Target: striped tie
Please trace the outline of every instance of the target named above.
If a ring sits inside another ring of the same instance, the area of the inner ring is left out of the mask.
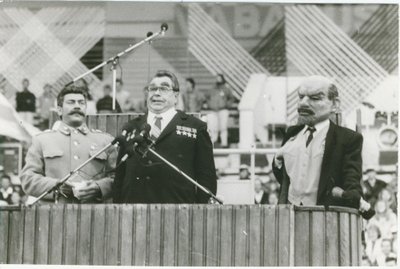
[[[159,136],[161,132],[161,123],[162,117],[158,116],[155,117],[155,122],[153,127],[151,131],[151,138],[152,140],[156,140]]]

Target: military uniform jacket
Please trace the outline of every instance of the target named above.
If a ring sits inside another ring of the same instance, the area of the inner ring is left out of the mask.
[[[200,190],[196,189],[195,185],[164,163],[151,153],[147,153],[146,157],[135,154],[123,164],[117,168],[113,194],[114,202],[119,203],[207,203],[209,197]],[[215,194],[216,192],[216,174],[211,141],[208,133],[206,124],[200,120],[179,111],[177,113],[161,133],[154,145],[155,151],[170,162],[176,166],[192,178]],[[147,120],[147,115],[129,121],[124,127],[125,130],[131,130],[135,129],[138,133]],[[118,156],[118,162],[127,151],[128,144],[121,146]]]
[[[113,140],[112,136],[97,130],[90,130],[84,125],[76,129],[69,127],[61,121],[56,130],[47,130],[35,136],[32,141],[32,144],[27,153],[25,166],[21,172],[21,184],[24,191],[28,194],[36,197],[52,187],[61,179],[85,161],[95,154],[106,145]],[[112,147],[102,153],[71,177],[68,181],[95,180],[101,190],[103,201],[111,197],[111,191],[113,179],[113,170],[117,154],[116,148]],[[60,202],[77,202],[77,199],[66,199],[60,195]],[[54,200],[53,195],[48,194],[43,200]]]
[[[328,132],[326,137],[325,148],[322,162],[321,173],[318,188],[317,201],[317,205],[331,205],[344,206],[358,208],[360,199],[362,196],[361,182],[362,174],[362,159],[361,155],[363,140],[362,135],[351,130],[337,125],[330,121]],[[284,164],[280,170],[273,163],[273,172],[279,183],[281,184],[279,198],[279,203],[287,203],[288,191],[290,183],[290,179],[286,172]],[[298,125],[289,127],[283,140],[282,146],[290,139],[298,134],[304,127],[304,125]],[[342,199],[331,197],[331,191],[336,185],[344,190]]]

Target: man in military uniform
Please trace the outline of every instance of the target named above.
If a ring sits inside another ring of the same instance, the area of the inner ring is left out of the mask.
[[[206,123],[175,108],[178,100],[179,92],[179,85],[175,75],[168,71],[162,70],[157,72],[146,89],[148,113],[130,121],[122,128],[126,130],[134,130],[137,134],[147,122],[151,127],[150,137],[154,144],[155,151],[172,163],[192,178],[215,194],[217,189],[216,174],[211,141]],[[150,152],[144,157],[137,153],[117,168],[113,192],[114,203],[207,203],[210,197]],[[132,149],[132,145],[124,142],[120,147],[118,161]],[[142,152],[146,150],[143,145],[139,145],[138,150]]]
[[[85,123],[86,102],[87,98],[86,93],[83,88],[72,85],[63,89],[57,97],[58,113],[61,118],[57,128],[51,130],[47,130],[33,138],[32,144],[26,156],[26,163],[21,173],[21,182],[23,189],[27,194],[37,197],[54,186],[62,178],[96,153],[114,139],[112,136],[97,130],[89,130]],[[116,148],[110,148],[102,153],[76,173],[61,186],[60,191],[59,201],[65,203],[96,203],[106,201],[111,195],[111,188],[113,181],[113,175],[110,171],[115,167],[116,153]],[[52,193],[44,197],[43,201],[54,201],[55,197]]]

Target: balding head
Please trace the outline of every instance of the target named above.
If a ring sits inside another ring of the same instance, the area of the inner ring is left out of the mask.
[[[298,105],[299,121],[300,124],[304,124],[312,126],[321,121],[328,119],[331,113],[335,112],[337,108],[338,102],[338,91],[336,87],[331,80],[325,77],[321,76],[311,76],[303,80],[298,89],[299,99]]]

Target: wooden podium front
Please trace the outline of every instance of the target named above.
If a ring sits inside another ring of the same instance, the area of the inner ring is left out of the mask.
[[[327,211],[322,207],[295,207],[288,205],[273,206],[257,205],[167,205],[153,204],[119,205],[115,204],[97,205],[41,205],[30,208],[0,207],[0,263],[15,264],[52,264],[166,266],[333,266],[361,265],[361,219],[356,210],[336,207]]]

